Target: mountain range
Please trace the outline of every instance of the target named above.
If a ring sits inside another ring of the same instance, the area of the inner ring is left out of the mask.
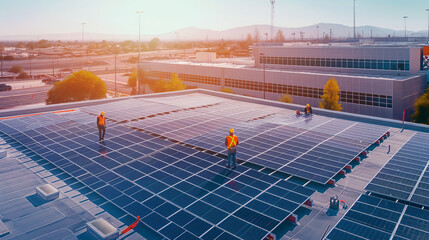
[[[149,35],[141,34],[142,41],[148,41],[156,37],[163,41],[191,41],[218,40],[222,39],[227,40],[246,40],[248,33],[255,37],[255,32],[259,33],[259,40],[271,39],[271,25],[249,25],[251,26],[238,27],[220,31],[191,27],[180,29],[166,33],[155,35]],[[310,39],[318,37],[329,36],[331,33],[333,38],[348,38],[353,37],[353,27],[339,24],[325,23],[321,23],[313,25],[296,28],[275,27],[273,32],[274,38],[278,30],[282,31],[286,39]],[[57,34],[33,35],[0,36],[0,41],[37,41],[43,39],[68,41],[81,40],[81,31],[75,33]],[[396,30],[383,28],[372,26],[360,26],[356,28],[356,35],[366,37],[386,37],[390,35],[392,37],[404,37],[405,30]],[[110,41],[137,40],[139,34],[104,34],[85,32],[85,41],[99,41],[103,40]],[[407,37],[423,37],[427,36],[427,30],[420,31],[407,31]]]

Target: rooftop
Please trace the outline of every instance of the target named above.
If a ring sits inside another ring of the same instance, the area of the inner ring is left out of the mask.
[[[374,79],[385,80],[390,80],[388,81],[397,80],[407,80],[420,74],[415,74],[403,73],[402,75],[388,74],[363,73],[345,72],[335,71],[335,69],[317,70],[312,70],[311,68],[301,69],[294,69],[293,66],[289,66],[283,69],[279,67],[277,68],[271,66],[267,66],[265,71],[270,72],[276,72],[296,74],[313,75],[333,77],[346,77]],[[216,67],[219,68],[244,69],[259,71],[263,71],[263,67],[259,68],[254,66],[254,61],[250,58],[241,58],[237,59],[233,58],[220,58],[222,59],[217,59],[212,62],[199,62],[192,60],[181,60],[176,59],[162,60],[151,61],[150,63],[159,63],[174,64],[194,66]]]
[[[384,190],[374,189],[374,185],[392,189],[392,184],[381,184],[378,178],[392,160],[400,161],[410,153],[406,146],[416,135],[428,139],[429,127],[408,123],[403,126],[398,121],[330,111],[315,108],[313,117],[296,116],[295,111],[299,106],[199,89],[177,92],[54,105],[24,109],[0,111],[0,151],[5,148],[9,156],[0,159],[0,192],[4,197],[0,198],[0,238],[30,239],[56,237],[86,239],[88,235],[84,224],[100,216],[121,230],[140,216],[141,221],[134,230],[120,237],[128,239],[261,239],[272,232],[282,239],[320,239],[335,226],[329,239],[340,239],[333,234],[349,231],[338,223],[350,219],[349,215],[356,209],[356,200],[368,196],[390,202],[400,199],[405,206],[411,205],[427,214],[429,198],[422,193],[429,180],[424,176],[429,161],[418,154],[419,164],[426,166],[414,182],[403,182],[408,185],[422,186],[409,191],[419,197],[406,200],[402,195],[386,196]],[[229,128],[234,128],[240,142],[238,149],[239,166],[234,170],[226,168],[224,140]],[[60,191],[59,199],[44,202],[35,197],[35,187],[50,183]],[[107,127],[105,141],[98,142],[98,134],[94,121],[100,111],[106,111]],[[334,211],[329,208],[329,198],[337,194],[350,208]],[[8,232],[2,235],[1,226],[6,226]],[[359,227],[374,228],[370,223]]]

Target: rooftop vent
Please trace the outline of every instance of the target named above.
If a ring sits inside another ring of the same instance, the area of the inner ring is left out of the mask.
[[[56,188],[49,184],[47,184],[37,187],[36,188],[36,194],[38,195],[45,200],[48,201],[55,199],[59,197],[59,192]]]
[[[7,151],[4,149],[0,149],[0,160],[2,158],[6,158],[7,156]]]
[[[87,231],[91,234],[98,239],[108,240],[117,238],[119,233],[117,228],[116,228],[108,222],[102,218],[98,218],[100,219],[97,219],[87,223]]]

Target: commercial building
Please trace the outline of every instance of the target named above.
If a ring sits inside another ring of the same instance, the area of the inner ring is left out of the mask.
[[[404,109],[407,120],[414,111],[413,106],[415,100],[426,90],[426,71],[422,71],[422,47],[416,47],[388,45],[384,46],[328,45],[323,46],[317,45],[288,45],[255,45],[253,49],[254,59],[254,64],[212,63],[200,63],[188,61],[169,60],[150,62],[142,62],[139,66],[152,78],[170,78],[171,74],[175,73],[188,85],[214,90],[219,90],[223,88],[230,88],[234,93],[261,98],[276,100],[283,94],[288,94],[292,96],[294,103],[302,105],[308,103],[317,107],[323,92],[323,87],[330,78],[335,78],[340,88],[340,102],[345,112],[362,114],[395,119],[402,119]]]
[[[428,182],[429,126],[406,122],[403,129],[401,121],[316,109],[312,117],[296,116],[294,105],[201,89],[69,103],[0,111],[0,239],[94,239],[91,235],[106,236],[100,239],[116,239],[119,232],[123,232],[119,239],[223,240],[272,239],[319,239],[428,239],[429,212]],[[237,148],[238,165],[235,169],[227,168],[224,141],[230,128],[234,128],[240,142]],[[95,120],[100,111],[105,111],[107,126],[105,141],[99,141]],[[136,227],[128,232],[124,231],[130,225]],[[336,203],[329,199],[333,196],[338,196]]]

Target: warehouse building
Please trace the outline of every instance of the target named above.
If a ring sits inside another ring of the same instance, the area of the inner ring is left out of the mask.
[[[422,71],[422,48],[405,46],[342,46],[338,45],[314,46],[286,46],[273,44],[253,47],[254,60],[253,64],[237,64],[217,62],[203,63],[196,61],[190,61],[168,60],[140,63],[140,68],[147,72],[149,77],[155,79],[159,78],[168,79],[174,72],[188,85],[213,90],[219,90],[223,88],[230,88],[234,93],[254,97],[276,100],[285,93],[292,96],[294,103],[303,105],[309,103],[314,106],[318,106],[324,86],[329,79],[334,78],[338,83],[340,90],[340,102],[345,112],[355,113],[394,119],[402,119],[404,109],[406,118],[409,119],[414,110],[413,105],[415,101],[426,89],[426,71]]]

